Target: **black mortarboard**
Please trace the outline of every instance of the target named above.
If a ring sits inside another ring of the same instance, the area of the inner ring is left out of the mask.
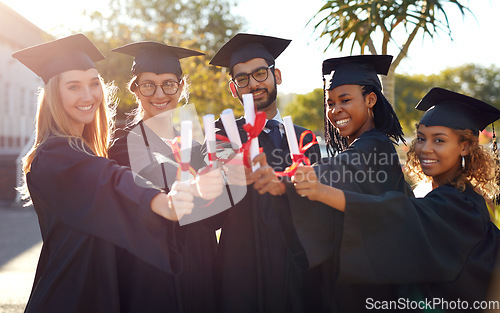
[[[441,88],[436,87],[430,90],[420,101],[417,105],[415,109],[426,111],[422,117],[419,123],[428,126],[445,126],[453,129],[462,130],[468,129],[472,130],[474,134],[478,135],[485,127],[500,118],[500,110],[484,102],[471,97]]]
[[[268,36],[242,33],[239,33],[232,38],[220,48],[210,62],[210,64],[227,68],[232,69],[235,64],[243,63],[256,58],[263,58],[274,64],[275,60],[287,47],[290,44],[291,40]]]
[[[323,61],[322,69],[323,75],[328,75],[334,72],[329,82],[325,88],[327,90],[331,90],[342,85],[371,85],[376,87],[380,90],[383,90],[377,74],[387,75],[393,58],[391,55],[357,55],[355,56],[351,56],[327,59]]]
[[[12,56],[17,59],[36,74],[43,79],[45,85],[53,77],[61,73],[71,70],[87,70],[91,68],[95,68],[95,63],[105,58],[89,39],[84,34],[77,34],[71,36],[29,47],[19,51],[15,52]]]
[[[149,41],[143,41],[125,45],[111,50],[112,51],[128,55],[135,57],[132,67],[132,73],[136,75],[145,72],[150,72],[158,74],[168,73],[172,73],[179,77],[182,76],[182,69],[179,60],[187,57],[205,55],[203,53],[192,50],[179,47],[171,46],[165,44]]]

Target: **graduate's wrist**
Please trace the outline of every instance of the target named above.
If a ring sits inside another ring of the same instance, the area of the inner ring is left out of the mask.
[[[178,220],[172,200],[170,196],[162,192],[157,195],[151,200],[151,210],[155,213],[161,216],[166,219],[173,221],[177,221]]]
[[[329,204],[330,201],[332,196],[332,187],[325,185],[319,182],[318,181],[318,185],[319,185],[317,189],[318,191],[316,194],[316,198],[318,198],[314,200],[321,202],[325,204]]]

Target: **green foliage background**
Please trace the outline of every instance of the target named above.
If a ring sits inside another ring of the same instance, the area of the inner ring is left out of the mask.
[[[472,96],[500,108],[500,68],[493,66],[486,67],[474,64],[467,64],[459,67],[448,68],[437,74],[431,75],[414,75],[396,74],[396,80],[395,101],[392,103],[403,127],[405,134],[412,135],[414,131],[414,126],[420,119],[423,112],[416,110],[415,107],[421,98],[433,87],[441,87]],[[310,129],[319,135],[323,135],[323,90],[319,88],[307,94],[294,96],[291,102],[284,106],[283,115],[292,115],[294,122]]]
[[[230,107],[234,109],[237,116],[243,112],[238,100],[232,97],[228,88],[228,76],[225,70],[208,64],[211,58],[220,47],[242,28],[243,19],[230,13],[235,3],[231,0],[110,0],[110,12],[106,15],[100,12],[89,12],[90,21],[96,26],[93,31],[86,33],[105,55],[107,60],[98,64],[98,69],[106,81],[113,81],[119,88],[118,95],[120,102],[118,109],[118,118],[122,120],[126,113],[136,106],[134,97],[127,89],[127,83],[131,77],[132,57],[110,52],[111,49],[133,42],[149,40],[204,52],[206,56],[189,58],[181,60],[183,71],[188,77],[190,95],[189,102],[195,104],[200,116],[207,113],[219,114],[223,109]]]

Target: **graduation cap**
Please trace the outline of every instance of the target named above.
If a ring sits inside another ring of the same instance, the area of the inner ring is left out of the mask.
[[[61,73],[71,70],[87,70],[91,68],[95,68],[95,63],[105,58],[89,39],[84,34],[77,34],[63,38],[26,48],[16,52],[12,56],[17,59],[36,74],[43,79],[45,85],[53,77]]]
[[[425,112],[419,123],[428,126],[443,126],[459,130],[470,129],[473,133],[477,135],[488,125],[500,118],[500,110],[484,102],[468,96],[437,87],[430,90],[420,101],[415,108]]]
[[[322,69],[323,75],[328,75],[334,72],[329,82],[325,88],[327,90],[331,90],[338,86],[350,84],[353,85],[371,85],[376,87],[380,90],[383,90],[377,74],[387,75],[393,58],[391,55],[357,55],[355,56],[351,56],[327,59],[323,61]]]
[[[142,41],[125,45],[111,50],[111,51],[129,55],[135,57],[132,67],[132,73],[136,75],[145,72],[150,72],[158,74],[168,73],[172,73],[179,77],[182,76],[182,70],[179,60],[187,57],[205,55],[203,53],[188,49],[168,45],[151,41]]]
[[[227,68],[232,69],[235,64],[243,63],[256,58],[262,58],[274,64],[275,60],[287,47],[290,44],[291,40],[268,36],[242,33],[238,33],[225,44],[220,49],[215,55],[210,62],[210,64]]]

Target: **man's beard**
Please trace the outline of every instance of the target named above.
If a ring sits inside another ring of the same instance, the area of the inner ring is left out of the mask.
[[[276,101],[277,95],[277,84],[275,83],[273,88],[270,93],[269,90],[265,88],[260,88],[252,91],[252,93],[257,91],[266,90],[267,98],[267,99],[260,100],[259,102],[254,102],[257,111],[261,111],[269,107],[272,103]],[[243,103],[242,97],[239,93],[238,95],[239,99]]]

